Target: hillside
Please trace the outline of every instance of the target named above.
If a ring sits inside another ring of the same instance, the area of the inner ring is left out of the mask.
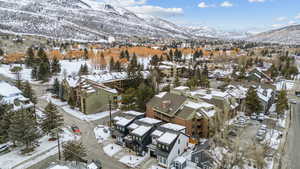
[[[293,26],[289,26],[282,28],[278,29],[269,31],[252,36],[247,39],[247,40],[251,41],[266,42],[276,43],[287,44],[300,44],[300,25],[291,25]]]
[[[187,32],[182,28],[160,18],[147,16],[139,16],[134,13],[123,8],[113,6],[97,2],[94,0],[0,0],[0,32],[5,33],[14,33],[36,35],[62,39],[83,40],[93,41],[107,39],[108,36],[128,37],[132,36],[143,37],[182,38],[190,38],[191,34]]]

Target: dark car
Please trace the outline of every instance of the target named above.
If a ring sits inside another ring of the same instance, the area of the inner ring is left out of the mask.
[[[80,127],[75,126],[71,126],[71,128],[74,133],[81,134],[81,132],[79,128]]]

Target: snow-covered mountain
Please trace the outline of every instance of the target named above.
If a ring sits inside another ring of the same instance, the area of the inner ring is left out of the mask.
[[[198,36],[215,38],[228,39],[242,39],[248,37],[252,35],[254,35],[249,32],[239,31],[226,31],[219,29],[214,28],[206,26],[200,26],[196,27],[187,27],[187,28],[191,34]]]
[[[247,40],[251,41],[266,42],[276,43],[287,44],[296,44],[300,45],[300,25],[292,25],[290,26],[289,26],[278,29],[265,32],[249,37]]]
[[[64,39],[83,40],[98,40],[107,38],[109,36],[122,36],[126,37],[135,36],[141,37],[180,38],[192,38],[191,34],[180,27],[174,24],[160,18],[142,15],[139,16],[130,11],[120,7],[116,7],[93,0],[0,0],[0,32],[9,33],[31,34]]]

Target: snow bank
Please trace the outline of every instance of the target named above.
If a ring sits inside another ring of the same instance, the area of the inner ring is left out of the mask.
[[[119,152],[123,149],[121,146],[114,144],[109,144],[103,148],[104,151],[106,155],[107,155],[111,157]]]
[[[129,155],[125,155],[127,156],[123,156],[119,161],[124,164],[130,167],[135,168],[141,163],[147,159],[148,157],[149,156],[139,157],[141,156]]]
[[[108,116],[109,116],[110,111],[109,113],[109,111],[101,112],[93,114],[87,115],[81,112],[77,109],[72,109],[68,104],[67,106],[63,106],[62,109],[69,114],[79,119],[89,121],[93,121],[102,119]],[[119,111],[118,108],[117,110],[113,110],[111,113],[113,114]]]
[[[101,125],[98,126],[94,128],[94,132],[95,136],[98,141],[98,143],[103,143],[103,141],[107,140],[111,135],[109,128],[109,127]]]

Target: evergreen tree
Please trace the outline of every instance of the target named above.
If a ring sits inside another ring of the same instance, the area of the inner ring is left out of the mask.
[[[276,105],[276,111],[278,114],[279,115],[285,114],[284,113],[285,110],[288,110],[289,106],[288,108],[288,101],[287,94],[285,90],[281,90],[278,95],[278,99]]]
[[[51,65],[51,72],[52,74],[56,74],[61,72],[61,67],[59,61],[56,57],[54,57],[52,62]]]
[[[126,50],[125,53],[125,58],[129,61],[130,60],[130,56],[128,50]]]
[[[25,62],[26,66],[31,67],[33,66],[35,57],[34,54],[34,52],[32,48],[30,46],[27,50],[27,57],[25,58]]]
[[[2,144],[8,141],[8,131],[10,123],[10,121],[11,117],[10,119],[11,106],[7,104],[1,99],[0,100],[0,144]]]
[[[83,56],[85,60],[88,60],[88,52],[86,48],[85,47]]]
[[[119,61],[116,61],[115,66],[114,67],[117,72],[121,72],[121,65]]]
[[[126,58],[126,55],[124,51],[122,50],[120,54],[120,59]]]
[[[25,110],[21,110],[17,112],[12,112],[11,121],[11,123],[8,130],[9,137],[12,142],[16,144],[17,143],[22,144],[20,145],[25,145],[25,150],[24,148],[23,152],[28,152],[33,151],[34,147],[37,143],[37,140],[39,137],[38,129],[36,125],[36,122],[32,114],[32,113],[29,112]]]
[[[73,93],[71,90],[70,95],[68,99],[68,103],[71,107],[73,110],[76,105],[76,100],[74,92]]]
[[[158,65],[159,61],[159,59],[157,55],[155,55],[151,58],[150,63],[151,65],[156,66]]]
[[[0,48],[0,56],[3,56],[4,55],[4,51]]]
[[[198,86],[198,83],[196,78],[194,77],[193,77],[189,79],[186,83],[187,86],[191,89],[192,89]]]
[[[269,69],[270,74],[272,79],[275,79],[278,75],[279,74],[277,69],[275,65],[273,63],[272,65]]]
[[[57,96],[59,97],[60,88],[60,84],[57,78],[55,78],[53,85],[53,93]]]
[[[53,104],[50,101],[46,107],[44,113],[45,115],[43,120],[41,124],[41,127],[43,131],[47,134],[49,134],[53,137],[55,133],[53,133],[53,130],[58,128],[62,127],[63,123],[63,118],[62,116],[57,109],[57,107]]]
[[[134,109],[135,103],[136,98],[135,97],[136,90],[133,88],[128,88],[124,93],[123,95],[122,93],[122,103],[124,104],[126,109],[131,110],[129,109]]]
[[[84,147],[82,143],[75,141],[70,141],[68,142],[62,146],[63,148],[63,155],[65,160],[68,161],[85,162],[85,160],[83,158],[87,156],[85,147]]]
[[[259,113],[262,109],[262,107],[259,99],[255,89],[252,87],[250,87],[247,93],[245,101],[246,103],[246,107],[249,113]]]
[[[111,57],[109,66],[110,72],[113,72],[115,69],[115,62],[113,58],[114,57]]]
[[[29,98],[31,102],[35,104],[37,103],[37,99],[35,95],[34,91],[31,86],[31,84],[27,81],[26,81],[24,86],[23,89],[23,93],[24,97]]]
[[[173,61],[173,57],[174,57],[172,49],[170,49],[169,53],[170,61]]]
[[[174,83],[174,87],[177,87],[181,85],[181,83],[180,83],[178,75],[176,74],[175,80]]]
[[[42,62],[39,67],[37,75],[39,81],[40,80],[41,80],[45,82],[46,81],[48,81],[50,74],[50,69],[48,64],[44,62]]]
[[[146,104],[154,95],[154,90],[150,87],[146,85],[143,83],[141,83],[138,88],[136,92],[136,103],[138,107],[139,110],[142,111],[146,111]]]
[[[16,75],[16,87],[20,89],[22,86],[21,71],[24,69],[22,67],[18,66],[14,66],[10,71]]]

